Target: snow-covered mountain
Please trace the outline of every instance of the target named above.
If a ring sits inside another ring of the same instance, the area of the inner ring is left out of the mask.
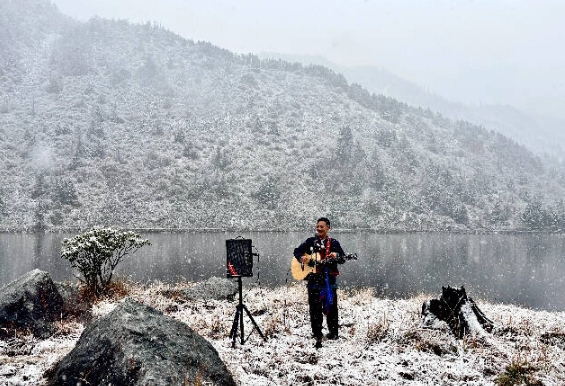
[[[441,230],[514,229],[565,224],[564,206],[559,200],[565,191],[563,176],[522,146],[500,134],[463,121],[453,122],[430,110],[413,107],[346,81],[345,77],[323,66],[305,66],[280,60],[261,60],[255,55],[238,55],[204,42],[194,43],[153,24],[133,25],[123,21],[96,19],[83,23],[62,16],[47,0],[19,0],[0,3],[0,47],[12,47],[1,51],[0,64],[0,179],[0,227],[4,229],[57,229],[106,225],[140,228],[309,229],[320,214],[332,217],[336,228],[367,228],[379,230]]]
[[[452,120],[463,120],[501,133],[527,148],[546,161],[562,165],[565,160],[565,121],[559,118],[529,114],[509,105],[470,105],[454,102],[428,91],[415,83],[406,80],[385,69],[373,66],[355,66],[351,67],[337,65],[320,56],[306,56],[271,53],[262,53],[258,56],[264,59],[271,58],[301,63],[305,65],[315,64],[324,66],[344,75],[348,82],[358,83],[372,93],[381,94],[414,106],[435,111]]]

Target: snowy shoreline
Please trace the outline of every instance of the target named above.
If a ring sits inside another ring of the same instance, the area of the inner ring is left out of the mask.
[[[321,349],[315,349],[310,334],[306,289],[301,283],[270,289],[255,287],[244,290],[244,301],[268,340],[264,342],[252,326],[248,318],[244,317],[246,343],[232,348],[229,334],[237,302],[224,300],[190,300],[182,297],[183,290],[194,285],[190,283],[138,285],[129,283],[127,289],[131,297],[185,323],[212,343],[239,385],[334,385],[503,385],[508,376],[520,376],[531,384],[548,385],[561,385],[565,383],[565,312],[537,311],[510,305],[492,304],[475,299],[481,308],[496,326],[491,334],[470,336],[462,340],[455,339],[446,327],[432,330],[419,329],[421,304],[433,296],[422,295],[408,299],[394,300],[376,297],[371,289],[339,290],[340,338],[336,341],[325,341]],[[62,320],[54,337],[42,341],[29,337],[20,337],[20,344],[26,347],[24,355],[7,355],[7,342],[0,343],[0,385],[44,385],[43,373],[73,348],[84,327],[81,323]],[[93,311],[95,317],[109,313],[120,300],[112,299],[95,304]]]

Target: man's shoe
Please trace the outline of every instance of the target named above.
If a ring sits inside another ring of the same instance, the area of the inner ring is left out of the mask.
[[[322,346],[322,339],[321,337],[317,337],[316,340],[316,342],[314,346],[316,348],[321,348]]]
[[[338,335],[337,333],[333,333],[331,332],[327,334],[326,337],[329,340],[336,340],[338,339]]]

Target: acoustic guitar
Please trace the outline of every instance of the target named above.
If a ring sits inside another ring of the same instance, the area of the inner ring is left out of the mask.
[[[304,254],[303,257],[307,257],[306,262],[302,263],[297,260],[293,255],[291,265],[291,270],[293,278],[297,280],[303,280],[311,273],[316,273],[317,269],[321,269],[322,266],[332,261],[337,260],[341,260],[345,261],[350,260],[357,260],[357,254],[349,254],[340,258],[331,258],[322,260],[320,254],[316,252],[312,254]]]

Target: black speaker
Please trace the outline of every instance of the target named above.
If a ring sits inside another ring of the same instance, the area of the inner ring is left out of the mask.
[[[253,262],[252,243],[252,239],[230,239],[226,240],[227,258],[227,277],[252,277]]]

